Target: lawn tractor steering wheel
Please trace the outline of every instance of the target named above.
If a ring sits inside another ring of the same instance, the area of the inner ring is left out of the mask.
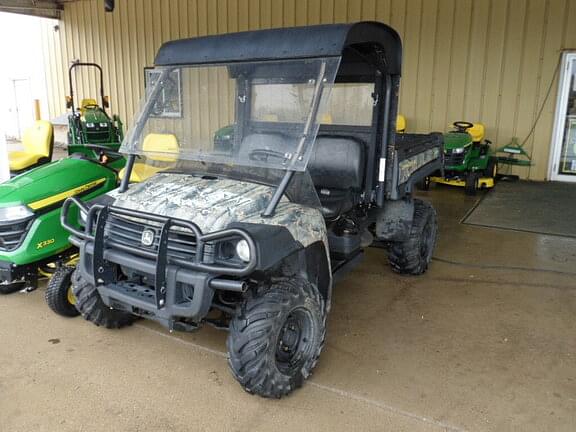
[[[464,121],[457,121],[453,123],[453,127],[457,129],[455,130],[458,132],[467,132],[467,129],[471,128],[475,125],[473,123]]]
[[[256,161],[267,162],[269,157],[279,158],[283,160],[286,159],[286,155],[284,153],[273,150],[265,149],[253,149],[249,154],[249,159]]]
[[[106,146],[97,145],[91,144],[86,144],[83,146],[92,150],[99,151],[99,156],[98,161],[105,165],[116,160],[123,157],[123,155],[117,151],[111,150]],[[112,159],[109,159],[108,156],[112,156]]]

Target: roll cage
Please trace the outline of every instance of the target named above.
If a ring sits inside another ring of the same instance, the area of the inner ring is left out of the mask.
[[[76,109],[74,105],[74,79],[73,73],[75,69],[80,67],[91,68],[96,68],[99,81],[99,93],[101,100],[101,105],[103,110],[109,107],[109,103],[107,98],[104,93],[104,89],[103,72],[102,67],[96,63],[86,62],[82,62],[76,61],[69,67],[68,71],[69,93],[69,100],[67,97],[67,107],[71,109],[73,114],[75,113]]]

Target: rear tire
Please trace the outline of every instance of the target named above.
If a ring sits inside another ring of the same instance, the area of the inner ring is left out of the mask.
[[[75,267],[63,266],[56,269],[56,270],[50,279],[45,294],[45,300],[52,311],[59,315],[66,317],[76,317],[80,314],[75,305],[75,299],[72,290],[72,283],[71,279]]]
[[[475,196],[477,192],[479,184],[479,177],[478,173],[474,172],[469,172],[466,177],[465,182],[465,194],[469,196]]]
[[[402,242],[393,242],[389,254],[389,261],[394,271],[403,274],[418,275],[423,273],[427,270],[435,248],[438,230],[436,210],[428,203],[418,199],[414,199],[414,215],[408,239]]]
[[[250,293],[231,322],[227,342],[229,357],[229,365],[233,374],[247,392],[270,398],[281,398],[301,386],[310,375],[317,362],[323,347],[326,329],[325,322],[324,302],[317,289],[307,281],[299,279],[279,279],[267,286]]]
[[[430,178],[427,176],[425,177],[416,183],[417,190],[418,189],[422,191],[428,191],[430,188]]]
[[[90,283],[83,278],[77,269],[72,276],[73,292],[76,298],[76,307],[85,319],[96,325],[111,329],[116,329],[131,325],[135,321],[137,317],[131,314],[111,309],[105,305],[95,286]]]

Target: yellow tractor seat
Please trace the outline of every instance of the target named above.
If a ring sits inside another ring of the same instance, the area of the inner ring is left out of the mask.
[[[41,120],[37,120],[33,126],[25,130],[22,140],[23,151],[15,151],[9,152],[8,158],[11,172],[16,173],[50,162],[52,157],[54,142],[54,134],[52,125],[49,121]]]
[[[397,115],[396,126],[396,132],[399,133],[405,133],[406,129],[406,119],[403,115],[399,114]]]
[[[86,98],[81,100],[80,109],[81,113],[83,113],[87,107],[92,106],[98,106],[98,104],[96,100],[91,98]]]
[[[473,127],[467,129],[467,132],[471,135],[473,142],[479,143],[478,142],[483,142],[485,135],[485,128],[483,124],[479,123],[474,123]]]
[[[147,156],[147,163],[135,163],[132,170],[130,178],[130,182],[141,182],[161,171],[169,168],[172,163],[176,162],[178,158],[179,148],[178,142],[176,136],[172,134],[164,134],[150,133],[145,137],[142,148],[145,153],[150,152],[151,154]],[[121,180],[125,175],[125,167],[118,173]],[[161,164],[157,164],[154,162],[161,162]],[[150,162],[154,163],[153,166]]]

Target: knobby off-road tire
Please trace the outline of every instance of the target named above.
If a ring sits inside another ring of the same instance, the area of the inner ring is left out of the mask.
[[[398,273],[405,274],[418,275],[424,273],[428,268],[436,243],[438,229],[436,212],[432,206],[428,203],[418,199],[414,199],[414,215],[408,239],[402,242],[396,242],[392,243],[389,254],[389,260],[393,270]]]
[[[229,357],[229,365],[233,374],[247,392],[270,398],[280,398],[301,386],[310,375],[317,362],[324,344],[326,329],[326,317],[323,300],[317,289],[307,281],[300,279],[283,279],[274,280],[269,286],[263,286],[248,295],[230,324],[230,330],[227,342]]]
[[[96,325],[110,329],[121,328],[130,325],[135,321],[137,317],[129,313],[113,310],[106,306],[97,291],[96,287],[84,279],[81,275],[79,271],[75,271],[72,276],[73,292],[76,298],[76,307],[85,319]]]
[[[80,315],[75,305],[76,301],[72,291],[72,275],[75,269],[74,267],[66,266],[58,267],[50,279],[45,292],[45,300],[52,311],[59,315],[66,317],[75,317]]]

